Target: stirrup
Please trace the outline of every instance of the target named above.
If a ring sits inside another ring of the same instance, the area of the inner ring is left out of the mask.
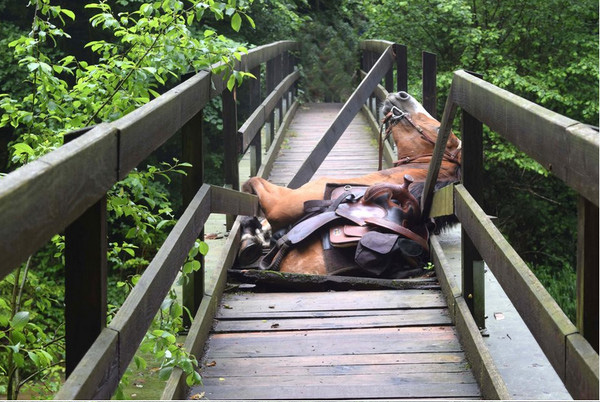
[[[238,261],[241,266],[248,266],[252,264],[258,260],[262,255],[262,242],[254,236],[248,235],[243,235],[240,244],[240,248],[238,252]]]

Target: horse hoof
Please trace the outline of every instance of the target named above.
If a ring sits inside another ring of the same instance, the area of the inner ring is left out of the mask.
[[[258,260],[262,255],[262,244],[259,240],[254,237],[250,237],[242,240],[240,244],[240,248],[238,254],[238,263],[242,266],[247,266],[252,264]]]

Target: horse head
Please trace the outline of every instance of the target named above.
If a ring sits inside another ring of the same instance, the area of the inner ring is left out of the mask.
[[[386,136],[391,135],[396,146],[398,159],[395,163],[396,166],[412,162],[421,162],[432,156],[435,143],[437,139],[440,122],[431,116],[417,100],[406,92],[402,91],[389,94],[384,102],[381,110],[387,127]],[[461,164],[461,142],[454,134],[450,133],[443,159],[457,164]]]

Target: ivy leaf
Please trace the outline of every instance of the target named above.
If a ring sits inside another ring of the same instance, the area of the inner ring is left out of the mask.
[[[240,29],[242,20],[241,16],[237,13],[235,13],[232,17],[231,22],[231,26],[237,33]]]
[[[27,324],[29,321],[30,313],[26,311],[21,311],[17,313],[16,313],[10,323],[12,328],[17,331],[21,331]]]

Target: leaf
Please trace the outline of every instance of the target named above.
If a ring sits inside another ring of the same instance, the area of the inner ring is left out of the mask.
[[[10,324],[13,329],[13,330],[20,331],[26,326],[29,321],[30,313],[26,311],[21,311],[17,313],[16,313],[12,320],[11,320]]]
[[[75,20],[75,15],[73,11],[66,9],[61,9],[61,12],[73,20]]]
[[[254,20],[248,15],[246,15],[246,18],[250,24],[253,29],[257,28],[256,27]]]
[[[227,87],[229,91],[233,91],[234,85],[235,87],[235,76],[232,74],[229,78],[227,83]]]
[[[18,143],[13,145],[13,150],[14,148],[15,155],[27,154],[28,155],[34,155],[34,150],[28,144],[24,143]]]
[[[173,367],[165,367],[160,370],[158,375],[160,380],[164,380],[162,381],[168,380],[170,376],[173,369]]]
[[[237,12],[232,16],[231,21],[231,27],[237,32],[240,30],[242,19],[240,15]]]
[[[198,248],[200,253],[205,256],[206,256],[209,250],[209,247],[207,243],[203,242],[201,242]]]

